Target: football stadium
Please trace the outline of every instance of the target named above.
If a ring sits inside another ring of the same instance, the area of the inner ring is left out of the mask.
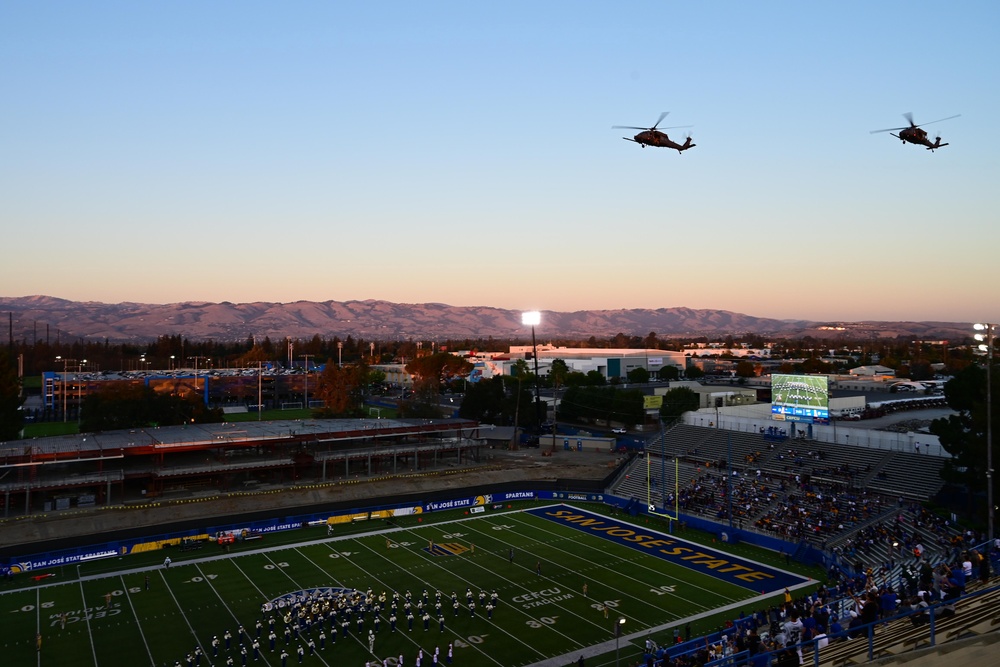
[[[352,423],[339,430],[303,422],[286,439],[322,430],[323,476],[298,482],[290,475],[242,489],[195,455],[199,448],[259,448],[252,433],[224,440],[210,435],[198,446],[187,431],[175,449],[166,429],[158,433],[162,456],[144,452],[136,464],[147,477],[188,477],[191,494],[163,494],[139,504],[113,502],[40,517],[5,518],[0,606],[6,616],[6,665],[229,665],[553,665],[849,664],[989,639],[1000,622],[1000,593],[989,564],[996,551],[970,531],[931,515],[922,505],[941,488],[942,456],[785,438],[766,433],[680,424],[633,449],[564,446],[511,451],[469,422],[413,423],[387,422],[385,441]],[[264,467],[270,453],[226,458],[234,467]],[[35,444],[72,476],[59,442]],[[206,479],[225,482],[226,491],[202,491]]]

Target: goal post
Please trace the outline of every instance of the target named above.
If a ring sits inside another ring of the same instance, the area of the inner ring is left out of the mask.
[[[659,498],[654,497],[652,486],[652,469],[653,463],[649,452],[647,450],[646,458],[647,512],[653,515],[663,517],[673,521],[679,520],[679,459],[675,456],[674,461],[673,508],[666,508],[666,491],[667,485],[666,472],[667,466],[665,454],[661,451],[660,462],[661,472],[660,470],[661,489]],[[669,513],[667,509],[673,509],[673,514]],[[655,501],[660,500],[659,507]]]

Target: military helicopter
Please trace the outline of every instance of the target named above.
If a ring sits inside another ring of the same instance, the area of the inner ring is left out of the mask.
[[[912,113],[908,112],[903,114],[910,124],[906,127],[894,128],[872,131],[871,134],[883,132],[892,132],[899,131],[899,134],[892,134],[892,136],[900,139],[904,143],[908,142],[924,146],[929,150],[933,150],[950,144],[941,142],[941,138],[939,135],[933,143],[928,139],[927,132],[921,128],[925,125],[952,119],[960,116],[961,114],[919,125],[913,123]]]
[[[634,138],[623,137],[623,139],[640,144],[644,149],[647,145],[655,147],[663,147],[675,149],[680,153],[695,146],[692,142],[691,137],[688,135],[684,144],[679,144],[670,140],[667,134],[657,129],[659,124],[670,112],[662,112],[653,127],[647,128],[628,126],[612,126],[612,129],[628,129],[643,130],[634,136]],[[688,128],[693,126],[689,125],[687,126],[678,126],[663,128],[664,130],[669,129]]]

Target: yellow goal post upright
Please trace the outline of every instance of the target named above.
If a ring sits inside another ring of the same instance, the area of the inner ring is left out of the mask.
[[[646,451],[647,481],[647,514],[663,517],[671,521],[679,521],[679,459],[675,456],[673,460],[674,466],[674,491],[673,514],[667,513],[666,500],[666,465],[665,440],[661,434],[661,448],[660,457],[661,469],[660,480],[662,509],[658,509],[653,496],[651,484],[652,476],[651,472],[652,464],[650,452]]]

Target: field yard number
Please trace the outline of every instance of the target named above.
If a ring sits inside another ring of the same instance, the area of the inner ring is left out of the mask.
[[[675,592],[675,587],[671,585],[666,585],[656,588],[651,588],[650,591],[658,595],[662,595]]]
[[[513,526],[504,524],[498,524],[500,525],[496,525],[492,526],[492,530],[498,530],[496,531],[513,529]]]
[[[329,555],[330,559],[331,558],[349,557],[353,555],[353,552],[334,552]],[[288,567],[288,563],[282,563],[284,564],[279,564],[279,566]]]
[[[262,566],[267,570],[272,570],[276,568],[289,568],[289,563],[285,562],[271,563]]]
[[[546,625],[555,625],[558,616],[552,616],[550,617],[542,617],[536,620],[530,620],[525,623],[531,628],[535,628],[536,629],[544,627]]]
[[[457,533],[452,533],[441,536],[445,539],[453,539],[465,537],[465,534],[456,532]]]
[[[122,609],[118,608],[98,611],[91,613],[93,610],[89,608],[83,612],[79,611],[65,614],[65,623],[61,615],[55,615],[50,617],[49,622],[51,628],[62,627],[69,624],[80,622],[112,617],[122,613]]]
[[[183,583],[200,583],[206,579],[213,580],[219,576],[215,574],[209,574],[204,577],[199,576],[195,576]],[[135,590],[138,591],[138,589]]]
[[[413,546],[413,542],[403,541],[393,542],[389,544],[389,548],[408,547]]]
[[[589,605],[594,609],[601,611],[606,607],[609,608],[616,608],[620,606],[620,600],[609,600],[602,602],[604,603],[599,602]]]
[[[24,612],[30,612],[35,610],[35,605],[31,604],[26,604],[19,609],[15,609],[11,610],[11,613]],[[50,608],[54,607],[54,601],[48,601],[42,602],[39,606],[39,608]]]
[[[468,648],[472,644],[477,644],[475,645],[483,644],[488,634],[481,635],[475,635],[467,637],[467,642],[457,638],[454,642],[454,646],[457,648]]]

